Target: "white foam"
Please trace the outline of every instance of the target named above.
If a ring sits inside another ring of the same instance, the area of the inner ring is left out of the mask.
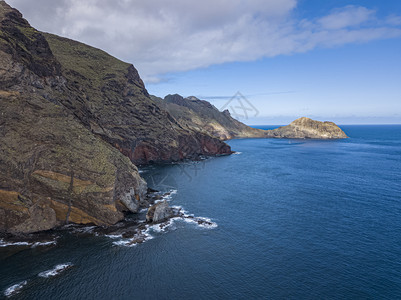
[[[171,218],[164,222],[157,224],[146,225],[144,229],[138,232],[131,238],[123,238],[119,235],[107,235],[105,236],[115,239],[119,239],[111,243],[116,246],[133,247],[140,243],[145,242],[149,240],[154,238],[151,233],[164,233],[171,229],[173,230],[177,228],[174,225],[176,221],[183,221],[187,223],[191,223],[196,225],[201,228],[212,229],[218,227],[217,223],[210,220],[212,219],[201,217],[196,217],[192,214],[190,214],[181,206],[171,206],[172,210],[173,208],[179,216]],[[161,201],[168,200],[167,198],[171,198],[171,195],[177,193],[177,190],[171,190],[170,194],[163,197],[163,199],[156,201],[156,203]]]
[[[31,248],[35,248],[39,246],[44,246],[55,245],[57,244],[55,240],[51,241],[37,242],[9,242],[5,241],[2,239],[0,239],[0,247],[19,246],[31,246]]]
[[[0,240],[0,247],[17,246],[29,246],[33,243],[25,242],[7,242],[3,240]]]
[[[72,263],[68,262],[69,263],[60,264],[55,266],[53,269],[42,272],[37,275],[40,277],[47,278],[52,277],[58,275],[64,271],[72,267],[73,265]]]
[[[104,235],[109,238],[114,239],[122,238],[122,237],[121,233],[120,235],[116,235],[111,234],[107,235]]]
[[[4,294],[6,297],[10,297],[20,292],[25,285],[27,285],[28,282],[26,280],[24,281],[23,281],[10,287],[5,290]]]
[[[184,216],[183,220],[188,223],[192,223],[197,225],[199,227],[207,229],[212,229],[218,227],[217,223],[216,223],[210,220],[212,219],[201,217],[189,218],[185,218]],[[198,221],[204,221],[200,223]]]
[[[96,227],[97,226],[86,226],[88,227],[83,227],[75,229],[76,232],[85,233],[92,233],[93,231]]]
[[[168,193],[168,195],[163,196],[163,198],[169,201],[170,200],[171,200],[173,195],[177,194],[178,191],[174,189],[171,189]]]
[[[188,211],[187,211],[181,206],[170,206],[174,209],[180,212],[184,217],[193,216],[194,216],[193,214],[189,214]]]
[[[139,213],[142,213],[147,212],[148,208],[144,208],[140,210]]]
[[[113,245],[118,246],[133,247],[137,245],[136,243],[131,243],[131,241],[129,240],[121,240],[113,242]]]
[[[152,239],[154,238],[149,232],[149,226],[146,226],[146,229],[141,231],[137,233],[131,238],[121,238],[120,240],[116,241],[113,242],[113,245],[118,246],[133,247],[140,243],[135,241],[142,239],[143,239],[142,243]]]
[[[46,246],[55,245],[58,243],[55,240],[54,241],[38,242],[34,243],[31,247],[31,248],[35,248],[39,246]]]
[[[238,155],[242,154],[242,152],[234,152],[233,155]]]
[[[164,232],[173,225],[175,220],[179,219],[178,217],[176,218],[172,218],[165,222],[158,224],[151,225],[149,226],[147,231],[150,229],[155,232],[159,233]]]

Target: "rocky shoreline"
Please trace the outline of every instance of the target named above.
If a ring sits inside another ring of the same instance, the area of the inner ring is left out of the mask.
[[[46,231],[27,234],[19,233],[21,234],[0,233],[0,253],[6,254],[10,255],[23,250],[43,247],[50,248],[57,246],[57,241],[61,235],[66,233],[78,236],[99,236],[108,237],[112,239],[121,239],[123,242],[119,245],[128,246],[132,246],[143,243],[149,239],[149,228],[158,231],[163,231],[169,227],[174,220],[185,220],[189,223],[193,223],[200,226],[213,228],[217,225],[208,219],[187,214],[181,207],[168,205],[173,192],[162,193],[151,189],[146,198],[147,207],[142,209],[142,213],[134,214],[127,214],[123,220],[113,225],[107,226],[98,226],[91,224],[87,225],[73,224],[65,225]]]

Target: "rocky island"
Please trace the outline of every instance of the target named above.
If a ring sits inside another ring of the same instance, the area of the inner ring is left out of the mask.
[[[135,67],[119,60],[100,50],[78,42],[47,33],[39,32],[30,25],[17,10],[13,9],[4,1],[0,1],[0,232],[16,234],[44,231],[68,223],[109,226],[123,220],[126,212],[136,213],[140,207],[148,207],[146,182],[140,177],[136,165],[155,163],[177,162],[202,156],[230,155],[233,150],[223,141],[235,138],[346,138],[345,133],[332,122],[319,122],[304,118],[299,119],[287,126],[267,131],[252,128],[232,118],[228,111],[221,112],[208,102],[193,97],[185,98],[178,95],[169,95],[163,99],[149,95]],[[164,218],[166,207],[160,204],[150,210],[149,219]]]

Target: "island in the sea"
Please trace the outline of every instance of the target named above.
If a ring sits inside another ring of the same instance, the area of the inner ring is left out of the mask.
[[[23,234],[48,230],[68,223],[110,226],[124,219],[126,213],[136,213],[141,208],[149,208],[148,222],[159,221],[180,213],[172,211],[164,202],[156,204],[149,195],[152,191],[140,176],[136,165],[194,160],[207,156],[230,155],[234,151],[223,141],[238,138],[297,138],[332,139],[347,138],[346,134],[333,122],[320,122],[305,118],[296,119],[290,125],[267,131],[249,127],[233,118],[227,110],[221,112],[208,102],[194,97],[184,98],[179,95],[168,95],[163,99],[149,95],[137,71],[134,66],[121,61],[100,50],[79,42],[36,30],[25,20],[20,12],[12,8],[4,1],[0,1],[0,233]]]

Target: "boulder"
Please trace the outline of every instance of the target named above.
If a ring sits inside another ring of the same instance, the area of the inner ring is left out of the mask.
[[[174,210],[170,207],[169,206],[166,200],[163,201],[158,203],[150,207],[147,212],[146,217],[147,222],[157,223],[162,222],[174,216]]]

